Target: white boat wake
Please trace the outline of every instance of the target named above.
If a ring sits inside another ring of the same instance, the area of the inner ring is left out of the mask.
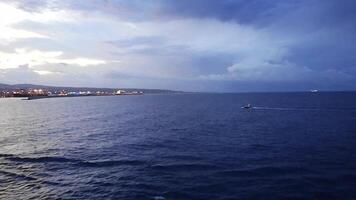
[[[356,109],[342,108],[297,108],[275,107],[252,107],[252,109],[259,110],[273,110],[290,111],[341,111],[350,110],[354,110]]]

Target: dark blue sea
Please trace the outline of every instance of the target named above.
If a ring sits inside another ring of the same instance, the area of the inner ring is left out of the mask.
[[[0,99],[0,199],[72,199],[187,200],[278,199],[356,199],[356,93],[349,92],[321,93],[267,93],[225,94],[173,94],[128,96],[56,98],[27,101],[18,99]],[[247,103],[254,105],[253,109],[240,109]]]

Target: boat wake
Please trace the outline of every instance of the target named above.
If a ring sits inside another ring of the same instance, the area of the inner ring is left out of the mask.
[[[356,108],[304,108],[282,107],[252,107],[252,109],[257,110],[271,110],[288,111],[356,111]]]
[[[306,111],[315,110],[319,110],[321,109],[311,108],[291,108],[275,107],[253,107],[253,109],[260,110],[279,110],[292,111],[301,110],[299,111],[308,110]]]

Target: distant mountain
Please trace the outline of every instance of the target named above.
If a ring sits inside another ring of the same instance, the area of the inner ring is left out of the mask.
[[[113,92],[119,90],[124,90],[129,92],[132,91],[141,91],[145,93],[173,93],[182,92],[180,91],[165,90],[159,89],[151,89],[131,88],[104,88],[84,87],[72,87],[52,86],[41,85],[27,84],[16,84],[12,85],[6,84],[1,84],[0,82],[0,91],[3,90],[25,89],[33,88],[34,89],[38,89],[40,88],[48,90],[52,92],[59,91],[63,90],[76,92],[81,91],[86,91],[95,92],[99,91],[108,92]]]
[[[0,89],[12,88],[11,87],[11,85],[5,84],[1,84],[0,82]]]

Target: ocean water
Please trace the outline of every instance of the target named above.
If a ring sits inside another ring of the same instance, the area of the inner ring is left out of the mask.
[[[212,199],[217,200],[240,199],[356,199],[356,93],[274,93],[242,94],[182,94],[104,97],[57,98],[26,101],[15,99],[0,99],[0,199],[142,199],[169,200]],[[255,108],[248,111],[240,108],[250,102]]]

